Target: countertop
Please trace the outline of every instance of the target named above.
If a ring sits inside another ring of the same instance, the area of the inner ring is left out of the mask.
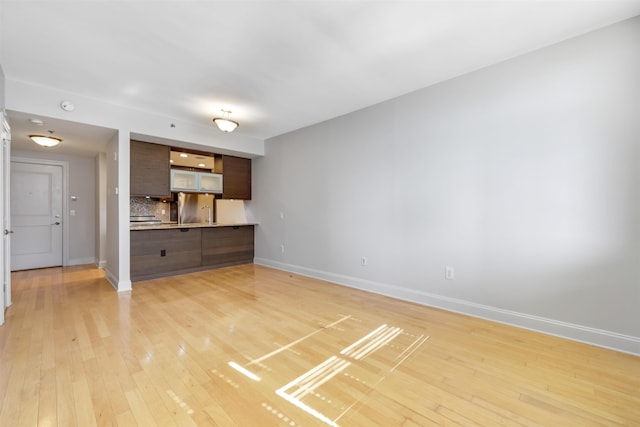
[[[130,231],[145,230],[170,229],[195,228],[225,227],[234,227],[241,226],[258,225],[255,223],[211,223],[213,224],[205,223],[188,223],[184,224],[170,223],[148,224],[140,224],[130,223]]]

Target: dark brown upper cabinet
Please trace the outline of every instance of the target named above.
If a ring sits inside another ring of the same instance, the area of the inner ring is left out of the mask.
[[[251,200],[251,159],[242,158],[233,156],[223,155],[216,158],[216,173],[223,173],[223,188],[222,199],[234,199]]]
[[[170,147],[163,145],[149,143],[131,140],[130,145],[130,196],[145,196],[162,198],[170,196]]]

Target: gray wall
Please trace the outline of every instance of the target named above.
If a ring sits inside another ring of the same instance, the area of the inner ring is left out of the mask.
[[[67,205],[68,211],[74,210],[76,215],[68,217],[69,236],[68,247],[68,259],[66,265],[88,264],[97,262],[95,249],[96,245],[95,238],[96,220],[97,216],[96,209],[96,163],[95,158],[54,153],[43,154],[26,151],[13,150],[11,154],[12,158],[16,157],[36,160],[40,159],[45,160],[63,161],[68,163],[68,194]],[[71,201],[71,196],[76,196],[78,201]]]
[[[108,144],[106,156],[106,182],[107,186],[106,195],[106,209],[107,213],[106,217],[107,229],[107,233],[106,256],[105,270],[107,278],[117,290],[120,278],[119,234],[117,230],[119,230],[118,194],[115,191],[119,184],[118,175],[118,162],[117,158],[119,139],[119,134],[116,134]]]
[[[120,129],[108,143],[106,157],[106,224],[106,258],[105,269],[106,277],[118,292],[131,291],[130,268],[129,207],[129,166],[130,132]]]
[[[95,250],[97,263],[100,268],[106,267],[107,229],[107,157],[106,153],[98,153],[95,159],[96,175],[96,186],[95,191],[96,195],[95,202],[97,226],[95,232]]]
[[[256,262],[364,289],[640,354],[640,190],[640,48],[640,18],[636,18],[505,62],[360,111],[268,140],[265,158],[253,159],[254,196],[248,208],[257,221]],[[445,280],[445,266],[455,267],[455,280]],[[368,266],[360,266],[362,256],[368,257]]]
[[[3,70],[1,64],[0,65],[0,111],[4,111],[6,102],[5,99],[5,78]]]

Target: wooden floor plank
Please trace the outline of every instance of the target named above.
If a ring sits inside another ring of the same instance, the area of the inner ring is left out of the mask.
[[[56,374],[55,369],[51,368],[45,370],[41,370],[40,375],[39,389],[38,394],[39,398],[38,407],[38,417],[37,426],[53,426],[57,425],[56,390]]]
[[[138,390],[131,391],[125,392],[126,397],[128,401],[135,419],[138,426],[157,426],[150,409],[144,401]]]
[[[60,367],[56,366],[56,410],[58,425],[73,426],[78,426],[75,411],[75,403],[70,372],[66,364]]]
[[[116,293],[97,268],[82,266],[13,272],[13,305],[6,311],[6,323],[0,329],[0,425],[156,427],[161,426],[259,426],[263,427],[480,425],[489,426],[623,426],[640,425],[640,361],[638,357],[376,295],[256,265],[245,265],[136,283],[132,292]]]
[[[2,376],[7,376],[6,389],[0,410],[0,425],[14,426],[18,425],[21,414],[22,391],[24,384],[25,376],[28,368],[26,364],[26,347],[29,343],[24,339],[20,340],[15,340],[19,342],[15,347],[9,346],[5,350],[9,351],[13,350],[16,352],[14,357],[0,357],[1,362],[0,369],[7,370]]]

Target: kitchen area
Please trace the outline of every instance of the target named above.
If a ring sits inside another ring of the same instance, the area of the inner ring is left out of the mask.
[[[164,145],[132,140],[130,157],[130,228],[131,278],[133,282],[174,275],[253,262],[254,248],[254,223],[248,222],[243,201],[251,199],[251,160],[233,156],[190,150]]]

